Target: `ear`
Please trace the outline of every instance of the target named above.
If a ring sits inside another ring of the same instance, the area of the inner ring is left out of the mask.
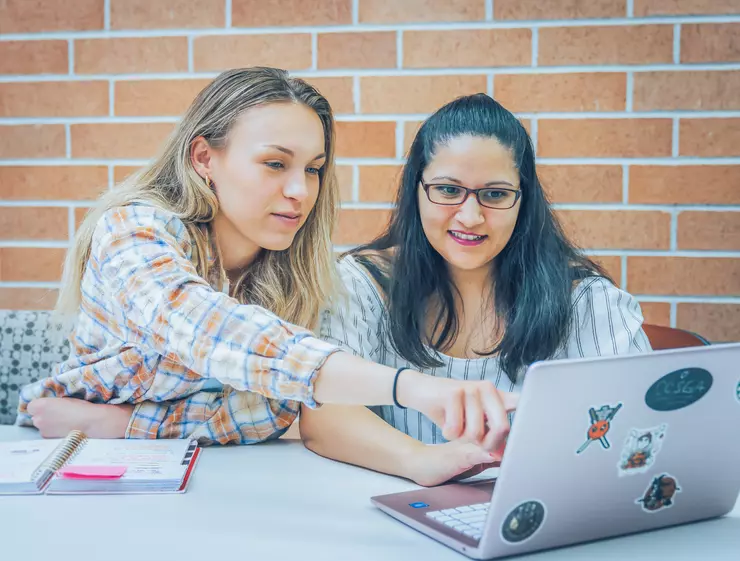
[[[198,136],[191,142],[190,151],[191,162],[196,172],[203,178],[207,177],[212,177],[212,165],[213,149],[202,136]]]

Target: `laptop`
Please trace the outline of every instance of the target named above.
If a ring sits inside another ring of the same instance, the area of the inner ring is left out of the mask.
[[[371,497],[372,504],[394,518],[472,559],[492,559],[650,530],[722,516],[733,510],[740,488],[740,342],[612,357],[543,361],[529,366],[497,479],[466,484],[459,483]]]

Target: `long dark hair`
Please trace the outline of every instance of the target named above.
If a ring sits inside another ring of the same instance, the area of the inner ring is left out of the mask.
[[[349,252],[368,269],[385,293],[387,305],[387,324],[392,345],[399,355],[418,367],[443,366],[433,351],[443,352],[455,342],[459,325],[455,309],[456,288],[451,280],[445,260],[429,243],[422,228],[418,202],[418,191],[422,174],[439,146],[458,136],[465,135],[496,139],[510,151],[519,172],[522,194],[518,218],[510,240],[494,261],[493,312],[503,322],[504,335],[494,348],[478,353],[485,356],[499,353],[502,368],[513,382],[522,369],[533,362],[552,357],[562,345],[571,326],[572,316],[571,296],[574,282],[597,274],[611,280],[601,268],[582,254],[565,236],[537,176],[531,138],[517,118],[492,98],[483,93],[458,98],[439,109],[423,123],[410,147],[389,225],[385,232],[373,241]],[[426,317],[432,296],[441,304],[432,333],[437,334],[432,341],[426,341]]]

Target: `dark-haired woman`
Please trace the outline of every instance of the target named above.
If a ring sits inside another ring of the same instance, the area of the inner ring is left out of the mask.
[[[346,308],[324,313],[320,336],[362,356],[396,368],[406,366],[441,378],[491,381],[503,395],[519,392],[527,366],[535,361],[644,352],[651,350],[642,326],[643,318],[639,304],[631,295],[616,287],[607,274],[568,241],[553,213],[537,175],[531,139],[519,121],[492,98],[481,94],[459,98],[439,109],[424,122],[411,145],[389,227],[379,238],[346,254],[339,265],[352,299]],[[466,439],[446,443],[438,427],[422,414],[400,406],[371,407],[328,405],[317,410],[302,409],[300,427],[305,445],[319,455],[411,479],[420,485],[435,485],[494,463],[503,451],[493,456]]]

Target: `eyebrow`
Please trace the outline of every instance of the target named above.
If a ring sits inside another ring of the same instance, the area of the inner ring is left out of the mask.
[[[464,184],[461,181],[453,177],[447,176],[438,176],[431,179],[430,182],[441,180],[445,180],[460,185]],[[513,187],[513,184],[502,180],[494,181],[485,183],[484,186],[485,187],[496,185],[508,185]]]
[[[270,147],[289,155],[294,158],[295,154],[292,150],[285,147],[279,145],[271,144],[266,145],[266,147]],[[326,153],[321,153],[314,157],[311,161],[315,161],[326,157]]]

